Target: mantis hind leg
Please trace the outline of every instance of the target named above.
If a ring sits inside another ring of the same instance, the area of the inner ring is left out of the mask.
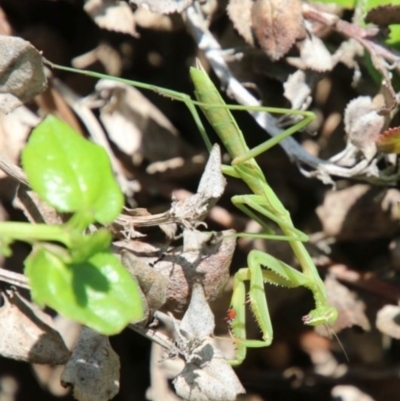
[[[264,283],[268,283],[285,287],[293,288],[307,284],[307,278],[300,272],[283,262],[273,256],[257,250],[254,250],[249,253],[248,260],[248,267],[240,269],[234,276],[233,291],[231,303],[231,308],[234,314],[231,324],[230,323],[232,333],[235,339],[237,349],[235,359],[229,362],[233,365],[240,365],[245,358],[246,354],[246,348],[256,348],[269,346],[273,338],[273,331],[264,288]],[[250,281],[249,298],[249,305],[262,332],[262,340],[250,340],[246,339],[246,293],[245,282]]]

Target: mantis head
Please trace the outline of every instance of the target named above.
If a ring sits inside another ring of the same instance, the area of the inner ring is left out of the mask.
[[[303,319],[304,324],[312,326],[327,325],[331,325],[336,321],[338,316],[338,312],[336,308],[328,305],[324,306],[320,306],[313,310],[307,315],[304,316]]]

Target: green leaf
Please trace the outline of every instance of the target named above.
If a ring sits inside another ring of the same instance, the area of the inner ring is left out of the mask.
[[[32,188],[47,202],[61,212],[83,212],[92,216],[92,221],[97,221],[104,224],[112,222],[118,215],[122,209],[123,203],[123,197],[113,175],[108,157],[104,149],[79,136],[70,126],[53,116],[48,116],[40,125],[33,130],[28,143],[22,153],[22,164]]]
[[[70,254],[74,263],[82,262],[86,260],[96,253],[100,253],[105,251],[108,252],[112,239],[111,233],[105,228],[101,228],[89,235],[83,235],[79,232],[73,236],[73,241],[70,248]]]
[[[312,2],[324,3],[328,3],[335,4],[339,6],[344,8],[353,9],[355,5],[356,0],[312,0]]]
[[[25,271],[30,283],[32,296],[35,302],[42,306],[47,305],[66,317],[79,322],[105,335],[112,335],[118,333],[133,320],[140,320],[143,314],[142,302],[137,284],[113,254],[105,252],[95,254],[87,262],[65,265],[58,256],[41,247],[36,247],[25,261]]]

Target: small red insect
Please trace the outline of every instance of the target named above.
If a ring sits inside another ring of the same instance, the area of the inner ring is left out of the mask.
[[[231,326],[232,322],[235,320],[236,316],[236,311],[231,307],[230,307],[227,312],[227,315],[225,319],[224,319],[229,326]]]

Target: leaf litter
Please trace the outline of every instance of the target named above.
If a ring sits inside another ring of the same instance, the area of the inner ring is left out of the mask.
[[[393,78],[399,71],[398,55],[383,43],[387,23],[395,21],[395,9],[378,7],[367,15],[383,28],[362,25],[356,18],[350,20],[328,7],[298,1],[288,2],[281,18],[275,11],[280,9],[282,2],[247,2],[230,0],[227,20],[221,3],[217,11],[211,4],[201,4],[215,13],[202,14],[196,2],[146,1],[134,12],[123,3],[101,1],[104,10],[115,7],[121,17],[95,16],[96,23],[102,27],[100,38],[76,51],[84,65],[99,64],[107,71],[126,72],[147,82],[157,75],[155,83],[172,88],[183,88],[189,60],[194,58],[193,46],[180,58],[185,45],[177,39],[186,35],[183,27],[187,26],[203,55],[203,63],[215,71],[224,88],[239,101],[248,102],[248,88],[273,106],[286,103],[277,87],[284,84],[286,96],[295,108],[312,108],[318,115],[313,138],[304,133],[281,144],[290,159],[298,164],[306,177],[319,179],[336,187],[337,192],[315,181],[293,175],[294,167],[272,152],[259,158],[276,192],[290,206],[295,219],[302,222],[314,241],[310,246],[316,259],[331,273],[345,260],[347,270],[337,275],[340,284],[327,274],[327,291],[343,312],[336,329],[356,324],[366,332],[350,341],[349,330],[343,330],[344,347],[357,355],[346,364],[346,381],[355,384],[346,389],[340,387],[339,372],[323,367],[317,357],[320,350],[315,341],[310,343],[311,368],[296,357],[295,346],[301,336],[292,324],[301,312],[284,291],[269,301],[276,338],[271,347],[249,354],[247,369],[240,371],[242,382],[250,383],[250,391],[264,395],[270,387],[281,396],[293,399],[292,388],[322,400],[321,377],[312,370],[323,372],[333,385],[332,394],[348,399],[354,396],[371,398],[357,388],[371,388],[371,377],[379,383],[389,378],[394,368],[387,363],[392,343],[378,339],[372,347],[369,340],[377,331],[367,329],[374,324],[386,335],[397,338],[397,306],[387,304],[396,302],[396,269],[393,264],[391,245],[398,237],[398,190],[391,187],[398,182],[398,122],[395,115],[398,96]],[[194,133],[161,106],[154,106],[165,114],[165,124],[149,113],[153,122],[139,118],[134,129],[130,119],[138,117],[136,105],[144,102],[126,94],[131,90],[115,87],[90,93],[88,86],[63,75],[64,82],[85,94],[85,99],[97,101],[90,118],[76,112],[79,96],[63,106],[47,94],[29,104],[29,110],[35,118],[50,111],[58,113],[77,125],[81,132],[96,138],[95,129],[102,132],[104,144],[108,144],[114,167],[133,212],[126,211],[112,227],[115,238],[114,247],[119,254],[124,247],[136,261],[132,263],[151,277],[147,286],[143,278],[143,295],[148,303],[148,316],[151,326],[140,326],[155,341],[164,341],[165,348],[179,353],[185,375],[178,377],[180,394],[195,400],[207,382],[214,384],[212,396],[234,398],[220,381],[228,383],[239,392],[236,381],[228,373],[222,380],[213,370],[217,365],[212,357],[220,352],[209,343],[213,332],[209,318],[203,328],[176,320],[184,316],[194,294],[199,305],[218,296],[229,277],[228,269],[234,247],[229,224],[241,231],[244,225],[237,212],[230,209],[226,197],[218,208],[214,207],[219,191],[208,181],[185,201],[172,196],[187,188],[193,193],[194,176],[197,182],[205,158],[193,143]],[[20,182],[19,201],[29,221],[62,221],[61,217],[39,206],[34,194],[27,191],[19,171],[12,166],[18,162],[18,153],[33,123],[23,122],[22,127],[5,122],[0,152],[7,175],[1,190],[11,188],[8,183]],[[19,85],[6,104],[10,109],[33,98],[24,95],[38,93],[46,86],[43,82],[21,94]],[[118,61],[116,69],[107,64],[108,55],[94,51],[101,41],[113,51]],[[158,309],[174,314],[168,335],[157,321]],[[279,133],[283,120],[258,119],[271,135]],[[250,127],[242,129],[248,142],[260,142],[266,133]],[[296,380],[276,369],[277,360],[285,367],[299,366]],[[228,197],[245,191],[239,182],[231,180],[226,190]],[[58,56],[47,47],[49,41],[32,41],[51,60]],[[222,319],[227,309],[217,301],[222,317],[216,317],[216,333],[227,331]],[[146,132],[144,127],[155,121],[171,133]],[[384,368],[377,370],[367,363],[360,374],[357,362],[369,358]],[[326,124],[322,135],[318,125],[335,115],[341,116],[337,125]],[[221,231],[215,234],[198,232],[203,221]],[[93,37],[88,24],[79,38],[83,44]],[[307,153],[299,144],[307,142],[316,145],[314,154]],[[290,306],[283,315],[274,305],[286,301]],[[120,34],[118,44],[104,34],[105,30]],[[385,390],[398,395],[397,385],[386,382]],[[386,399],[375,386],[374,400]],[[375,323],[373,318],[381,305],[386,305]],[[5,275],[5,279],[23,285],[24,281]],[[247,250],[238,249],[239,258],[245,260]],[[42,64],[38,63],[37,77],[44,76]],[[259,379],[256,366],[267,366]],[[198,281],[202,283],[204,295],[198,296]],[[72,119],[68,113],[73,109],[80,117]],[[379,75],[378,80],[369,74],[374,68]],[[59,51],[69,60],[60,41]],[[267,247],[272,254],[281,246]],[[88,1],[85,8],[94,16],[88,7],[96,2]],[[330,358],[341,359],[328,349]],[[139,386],[132,380],[126,385]],[[111,395],[115,388],[102,393]],[[7,10],[2,17],[7,24]],[[36,40],[41,31],[35,28]],[[364,53],[371,57],[368,65]],[[272,21],[267,27],[261,21]],[[210,273],[207,263],[213,261]],[[168,301],[168,295],[179,302]],[[215,167],[210,177],[219,170]]]

